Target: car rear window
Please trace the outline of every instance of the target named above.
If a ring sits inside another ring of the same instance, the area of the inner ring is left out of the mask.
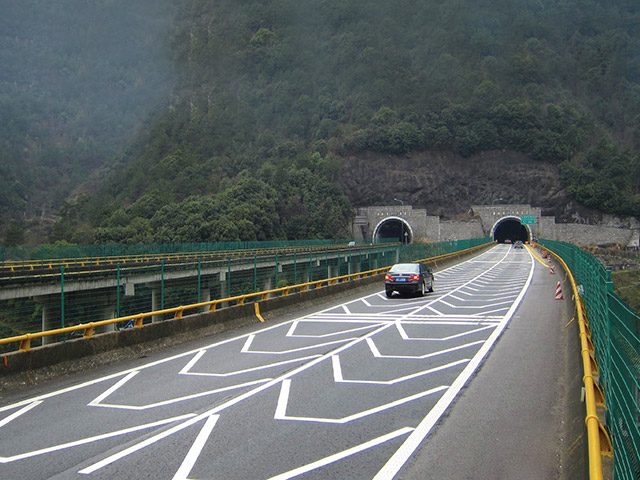
[[[397,273],[419,273],[419,265],[417,264],[398,264],[393,266],[390,270],[390,272]]]

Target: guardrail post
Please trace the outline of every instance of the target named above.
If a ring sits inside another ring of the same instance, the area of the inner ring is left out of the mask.
[[[254,255],[254,263],[253,288],[253,292],[257,292],[258,291],[257,282],[257,255],[258,254]]]
[[[161,287],[159,287],[157,283],[151,287],[152,293],[152,311],[155,312],[162,309],[161,304],[162,298],[161,293]],[[159,315],[153,315],[152,318],[153,323],[161,321],[162,317]]]
[[[327,278],[331,278],[331,272],[329,262],[328,254],[328,250],[326,250],[325,253],[326,262],[327,272]]]
[[[65,326],[65,305],[64,282],[64,265],[63,265],[59,268],[61,268],[61,310],[60,308],[61,314],[61,327],[64,328]],[[63,341],[66,341],[66,334],[63,334]]]
[[[160,308],[164,310],[164,260],[162,260],[161,265],[161,301]]]
[[[228,265],[226,282],[227,290],[227,298],[231,297],[231,257],[228,257]]]
[[[197,285],[197,303],[201,303],[201,260],[202,259],[198,258],[198,264]]]
[[[606,357],[605,380],[605,384],[608,392],[611,385],[611,378],[613,370],[612,359],[612,353],[613,340],[611,334],[611,318],[612,314],[609,305],[609,295],[614,294],[614,285],[612,279],[612,271],[607,269],[605,275],[605,283],[604,302],[605,310],[604,315],[607,345],[606,343]]]
[[[55,296],[42,296],[44,297],[39,297],[35,300],[42,305],[42,310],[41,316],[42,322],[42,331],[52,330],[58,327],[58,325],[55,325],[55,310],[53,307],[52,302],[55,302]],[[53,343],[56,341],[52,336],[43,336],[42,339],[42,345]]]
[[[294,251],[294,284],[298,284],[297,265],[297,253],[298,252]]]
[[[121,269],[119,261],[117,264],[117,295],[116,312],[116,316],[118,319],[121,315],[120,314],[120,305],[121,305],[120,301],[121,289],[120,281]]]

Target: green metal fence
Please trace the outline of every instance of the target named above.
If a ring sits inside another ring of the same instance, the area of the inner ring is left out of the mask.
[[[613,293],[613,285],[610,272],[591,254],[572,244],[547,240],[540,240],[540,244],[557,254],[567,263],[578,284],[582,286],[584,302],[600,374],[599,383],[605,394],[605,401],[607,408],[606,425],[612,440],[614,452],[614,479],[619,480],[640,480],[640,316]]]
[[[357,245],[328,246],[323,250],[314,248],[306,251],[291,250],[261,255],[220,257],[212,260],[197,257],[176,263],[162,261],[137,265],[116,263],[109,269],[92,270],[66,269],[62,265],[48,275],[53,281],[55,293],[0,301],[0,339],[36,332],[198,303],[325,279],[389,266],[398,261],[410,261],[451,253],[487,243],[491,239],[473,239],[429,244]],[[74,284],[81,280],[91,281],[99,279],[100,288],[74,288]],[[21,276],[2,280],[7,288],[18,282],[30,282],[29,277]],[[47,342],[64,341],[64,336],[47,338]],[[40,339],[33,342],[33,346],[39,345]],[[3,346],[0,351],[8,351]]]
[[[350,240],[331,240],[318,239],[317,240],[275,241],[215,242],[191,243],[147,244],[117,244],[95,245],[47,245],[35,247],[0,247],[0,262],[11,261],[66,259],[98,257],[117,257],[141,255],[160,255],[172,253],[190,253],[256,249],[267,249],[334,245],[347,244]],[[377,241],[378,244],[384,241]]]

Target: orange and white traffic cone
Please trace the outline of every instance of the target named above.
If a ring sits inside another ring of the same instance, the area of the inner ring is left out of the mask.
[[[557,300],[564,300],[561,283],[559,282],[558,281],[556,289],[555,298]]]
[[[555,271],[553,267],[549,267],[549,273],[551,274],[555,274]]]

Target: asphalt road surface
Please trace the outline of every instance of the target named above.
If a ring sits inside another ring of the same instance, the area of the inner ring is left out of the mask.
[[[490,251],[435,273],[435,292],[422,297],[385,297],[382,283],[369,294],[298,316],[271,319],[266,323],[120,364],[50,382],[32,391],[6,395],[0,402],[0,479],[13,479],[257,479],[375,479],[554,478],[558,468],[554,445],[539,449],[532,462],[517,457],[516,444],[527,448],[541,439],[548,445],[559,433],[552,410],[558,402],[555,377],[543,396],[529,387],[548,371],[534,365],[531,359],[542,352],[542,361],[550,364],[563,355],[561,346],[552,340],[562,329],[566,308],[553,300],[554,279],[529,249],[517,250],[508,245],[496,245]],[[513,466],[499,464],[491,457],[516,457]],[[544,348],[531,342],[547,342]]]

